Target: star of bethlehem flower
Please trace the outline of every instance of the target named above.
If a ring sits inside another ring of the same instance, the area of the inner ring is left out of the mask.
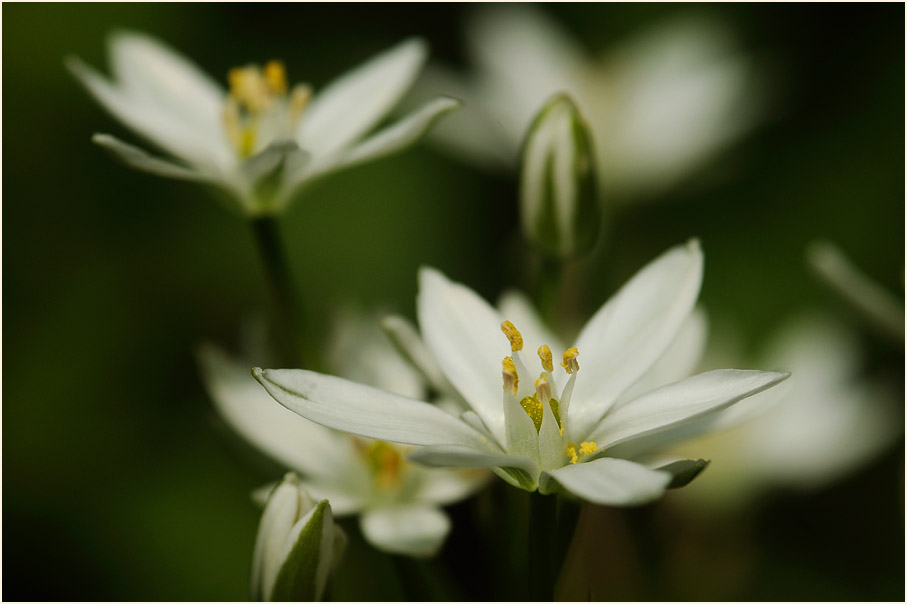
[[[422,339],[444,374],[471,407],[457,417],[423,402],[339,378],[304,370],[255,368],[252,373],[278,402],[306,418],[334,428],[373,438],[423,446],[409,458],[427,465],[490,469],[515,486],[548,494],[562,487],[578,496],[600,504],[631,505],[650,500],[694,475],[703,466],[692,461],[661,468],[646,466],[646,458],[666,442],[708,430],[708,418],[742,399],[777,384],[790,374],[728,369],[677,379],[690,368],[684,335],[701,283],[702,255],[697,241],[672,248],[641,270],[591,318],[570,346],[565,346],[543,325],[522,296],[512,295],[504,300],[501,313],[468,288],[452,282],[434,269],[422,268],[417,306]],[[651,390],[652,381],[671,382]]]
[[[411,38],[380,54],[332,82],[316,95],[308,84],[289,85],[283,62],[272,60],[261,66],[251,64],[229,70],[227,90],[181,55],[149,36],[131,32],[118,32],[109,40],[113,77],[110,81],[75,57],[67,60],[69,69],[107,110],[138,134],[170,155],[173,159],[157,157],[107,134],[95,134],[93,140],[131,167],[164,177],[206,183],[226,192],[232,207],[249,216],[280,212],[303,186],[322,176],[399,150],[417,140],[439,117],[457,107],[458,101],[438,96],[395,123],[369,135],[410,86],[428,55],[425,43]]]
[[[699,16],[680,16],[638,33],[594,56],[540,8],[518,4],[479,6],[467,24],[464,40],[473,68],[464,74],[439,65],[430,65],[417,85],[417,92],[442,90],[464,100],[465,108],[433,130],[428,138],[481,168],[515,168],[529,123],[554,93],[569,93],[592,128],[599,174],[607,186],[608,201],[651,198],[696,171],[760,121],[766,102],[757,61],[736,51],[733,32],[718,19]]]
[[[411,464],[404,456],[414,448],[382,441],[360,438],[325,428],[291,413],[276,403],[251,377],[249,369],[252,363],[234,360],[213,345],[200,347],[198,357],[205,385],[219,413],[232,428],[252,445],[285,467],[299,473],[299,483],[315,498],[329,500],[334,514],[339,517],[358,515],[363,536],[375,547],[388,552],[420,557],[433,555],[442,545],[451,527],[450,519],[439,507],[462,500],[486,483],[486,472],[437,470]],[[376,321],[356,315],[342,315],[329,346],[334,367],[345,375],[372,383],[402,396],[426,397],[427,385],[421,375],[400,358]],[[273,488],[269,485],[259,491],[259,496]]]

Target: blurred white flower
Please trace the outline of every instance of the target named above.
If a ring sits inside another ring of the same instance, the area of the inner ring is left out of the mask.
[[[307,493],[293,473],[288,473],[270,494],[260,522],[253,554],[251,589],[253,601],[318,601],[322,599],[329,578],[338,564],[346,543],[346,538],[341,529],[334,524],[330,505],[327,500],[316,501]]]
[[[439,117],[457,107],[457,101],[438,97],[391,125],[369,135],[411,85],[428,54],[424,42],[411,38],[380,54],[334,81],[316,95],[306,83],[289,87],[282,62],[270,61],[263,67],[250,65],[229,70],[229,92],[187,59],[149,36],[131,32],[119,32],[109,38],[113,80],[108,80],[74,56],[66,62],[72,72],[107,110],[137,133],[172,156],[173,160],[157,157],[106,134],[96,134],[92,139],[131,167],[161,176],[210,184],[226,192],[232,206],[245,215],[271,214],[282,210],[301,187],[326,174],[394,152],[416,141]]]
[[[783,368],[792,372],[792,378],[780,387],[754,396],[718,416],[709,435],[676,448],[675,453],[682,456],[691,450],[714,459],[709,471],[698,481],[696,489],[688,489],[674,500],[697,509],[732,509],[755,502],[772,489],[785,488],[803,491],[823,487],[862,467],[877,457],[902,433],[902,420],[896,417],[893,393],[860,376],[862,358],[856,338],[838,323],[821,315],[808,315],[793,320],[777,332],[762,358],[762,365]]]
[[[707,431],[706,418],[785,379],[788,374],[737,370],[718,370],[679,380],[689,372],[690,347],[685,336],[678,345],[678,335],[697,331],[684,329],[699,293],[703,258],[696,240],[669,250],[638,273],[590,319],[571,348],[564,349],[521,296],[506,297],[500,313],[465,286],[451,282],[434,269],[422,269],[417,304],[422,339],[443,372],[471,408],[457,418],[432,405],[350,381],[305,370],[255,369],[253,374],[277,401],[300,415],[330,427],[373,438],[424,446],[410,454],[410,459],[427,465],[490,469],[515,486],[548,494],[561,486],[592,503],[632,506],[658,497],[666,488],[690,481],[705,463],[689,461],[653,469],[642,463],[652,452],[681,434],[689,438],[692,423]],[[520,356],[524,345],[539,356],[536,371],[527,368],[532,359]],[[555,370],[551,346],[564,351],[562,369]],[[652,381],[673,382],[652,390]]]
[[[486,482],[486,473],[426,469],[404,460],[408,447],[354,437],[328,429],[295,415],[277,404],[250,376],[251,363],[234,361],[217,348],[209,345],[200,348],[199,360],[205,385],[219,412],[229,425],[254,446],[278,462],[300,474],[300,482],[314,497],[328,499],[336,516],[359,515],[361,531],[371,544],[384,551],[415,556],[430,556],[440,548],[450,529],[450,520],[439,507],[465,498]],[[375,321],[348,314],[341,319],[330,353],[338,370],[343,374],[375,384],[403,396],[424,398],[426,391],[422,376],[400,358]]]
[[[905,331],[905,308],[903,299],[899,299],[872,279],[852,263],[838,246],[829,241],[815,241],[807,248],[807,258],[812,270],[871,322],[889,336],[903,343]]]
[[[464,38],[474,70],[461,75],[438,65],[431,65],[416,87],[425,91],[441,90],[465,101],[465,108],[434,130],[430,137],[466,159],[486,167],[516,167],[519,148],[532,118],[552,95],[561,91],[570,95],[591,124],[604,193],[610,199],[653,196],[703,165],[758,122],[766,105],[756,61],[735,51],[734,33],[721,20],[690,15],[663,22],[611,48],[599,57],[592,57],[539,8],[521,4],[483,5],[467,24]]]

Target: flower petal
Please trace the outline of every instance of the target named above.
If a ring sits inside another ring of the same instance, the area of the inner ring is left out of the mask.
[[[88,90],[92,96],[118,119],[147,139],[174,156],[218,174],[222,173],[225,166],[229,165],[229,158],[224,155],[220,145],[215,144],[209,137],[200,136],[197,131],[185,127],[183,120],[142,99],[135,98],[119,88],[113,85],[93,69],[77,58],[72,57],[67,60],[66,65],[74,75]]]
[[[224,140],[222,118],[222,111],[226,92],[221,86],[185,57],[151,37],[137,32],[120,31],[113,34],[109,41],[113,73],[124,89],[135,98],[140,98],[167,111],[175,117],[180,117],[187,127],[195,129],[212,138],[212,142]]]
[[[337,79],[315,97],[305,112],[295,135],[300,146],[314,155],[328,154],[340,150],[370,129],[395,105],[406,90],[411,85],[427,56],[427,46],[421,39],[411,38],[382,53]]]
[[[232,428],[254,446],[279,462],[311,478],[320,478],[331,485],[367,483],[368,477],[350,438],[295,415],[277,404],[255,381],[249,373],[248,366],[235,362],[217,348],[206,345],[199,348],[197,356],[205,386],[220,414]]]
[[[586,500],[602,505],[626,506],[643,504],[658,498],[668,486],[672,479],[671,473],[648,469],[642,465],[626,460],[605,457],[588,462],[568,465],[542,474],[542,484],[546,485],[547,480],[553,479],[574,494]]]
[[[479,450],[471,447],[459,445],[436,445],[423,447],[412,452],[406,458],[413,462],[432,467],[455,467],[471,469],[487,469],[499,467],[511,467],[523,470],[533,475],[537,474],[538,468],[534,461],[527,457]]]
[[[350,148],[313,165],[312,169],[305,174],[306,179],[343,169],[387,155],[402,149],[414,143],[426,133],[439,118],[462,106],[459,100],[443,97],[438,97],[427,103],[405,117],[386,127]]]
[[[490,473],[478,470],[455,470],[425,469],[420,474],[419,483],[412,495],[413,501],[442,505],[450,504],[468,497],[485,485],[491,477]]]
[[[699,364],[706,344],[708,332],[708,320],[702,308],[696,308],[685,320],[673,342],[657,362],[614,403],[614,410],[645,393],[692,375]]]
[[[108,151],[118,159],[131,168],[150,173],[161,177],[213,184],[218,184],[218,181],[209,175],[190,167],[185,167],[171,161],[153,156],[138,147],[126,143],[109,134],[94,134],[92,138],[92,142]]]
[[[589,439],[597,443],[599,449],[615,446],[623,442],[653,434],[721,410],[746,397],[762,391],[786,379],[791,374],[748,370],[715,370],[690,377],[646,394],[607,415],[592,432]]]
[[[574,441],[590,431],[621,394],[647,371],[670,345],[694,304],[701,284],[703,258],[698,241],[694,239],[685,244],[673,247],[642,269],[590,319],[577,339],[581,371],[578,376],[566,427]]]
[[[386,552],[417,557],[431,557],[439,550],[451,528],[450,520],[444,512],[432,506],[416,505],[374,508],[366,511],[361,518],[360,525],[363,534],[367,541],[377,548]]]
[[[424,342],[452,384],[472,407],[500,443],[506,442],[503,410],[501,403],[502,384],[500,371],[502,358],[510,354],[510,347],[505,336],[500,331],[501,318],[496,310],[469,288],[450,281],[438,271],[430,268],[421,268],[420,273],[420,290],[417,299],[418,318]]]
[[[301,416],[326,426],[375,439],[418,445],[456,444],[482,448],[481,436],[473,429],[455,417],[428,403],[389,393],[378,389],[339,378],[304,370],[254,368],[253,375],[278,402]]]

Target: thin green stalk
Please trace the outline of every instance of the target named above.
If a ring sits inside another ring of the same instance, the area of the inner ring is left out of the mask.
[[[262,216],[253,219],[251,223],[262,259],[268,281],[271,287],[274,310],[274,318],[272,328],[282,361],[290,366],[304,366],[303,346],[306,342],[306,334],[303,330],[304,323],[297,314],[301,308],[296,293],[283,246],[280,237],[278,224],[274,216]]]
[[[563,278],[563,260],[541,253],[539,260],[535,286],[535,300],[540,313],[543,318],[550,320],[556,312]]]

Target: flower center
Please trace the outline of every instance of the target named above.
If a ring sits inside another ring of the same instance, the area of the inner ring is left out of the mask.
[[[376,487],[382,490],[390,490],[398,485],[404,468],[404,462],[403,457],[399,451],[391,445],[382,441],[374,441],[365,448],[364,452],[368,466],[373,476]]]
[[[297,84],[288,92],[285,68],[282,62],[272,59],[262,68],[255,64],[231,69],[228,76],[230,90],[225,102],[223,116],[226,135],[239,157],[246,159],[275,139],[282,136],[291,137],[311,96],[311,88],[305,84]]]

